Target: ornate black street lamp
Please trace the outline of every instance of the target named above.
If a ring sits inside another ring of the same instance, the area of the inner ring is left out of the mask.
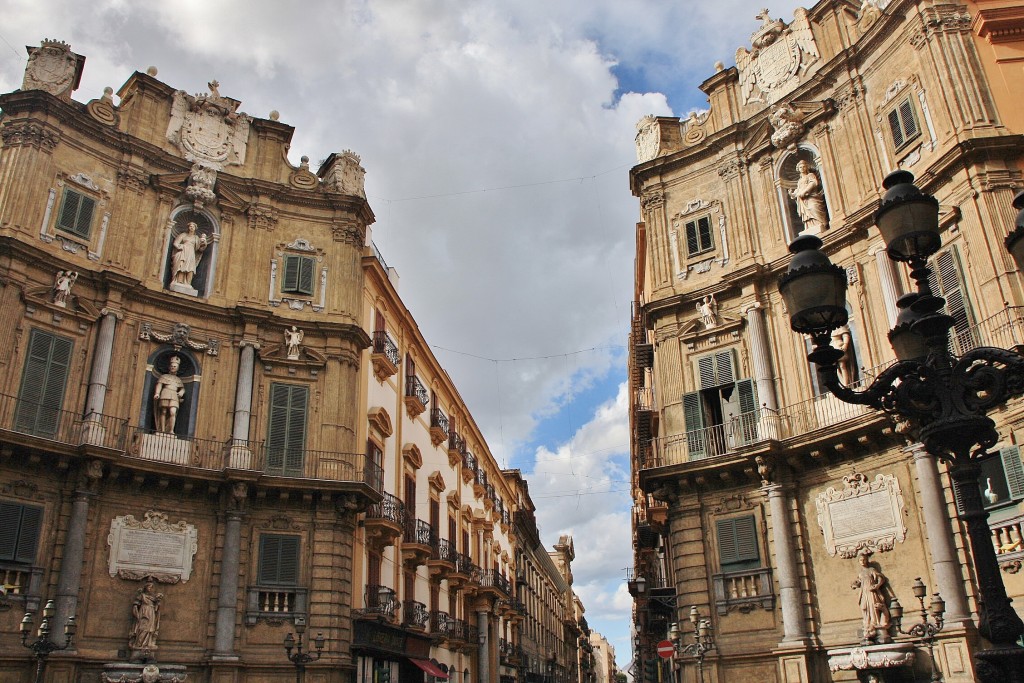
[[[709,618],[702,618],[696,606],[691,606],[689,618],[693,628],[694,642],[684,646],[680,644],[684,634],[680,630],[677,623],[673,623],[669,630],[669,638],[676,646],[676,651],[678,655],[694,658],[697,664],[698,672],[698,682],[703,683],[703,661],[706,653],[716,647]]]
[[[284,645],[287,657],[296,666],[296,683],[303,683],[305,679],[305,666],[309,663],[320,659],[325,643],[325,638],[322,632],[318,632],[314,640],[316,651],[315,655],[303,651],[303,636],[305,629],[305,619],[297,618],[295,622],[295,630],[298,635],[297,640],[290,631],[284,638]]]
[[[886,191],[875,217],[891,260],[908,263],[917,290],[912,297],[902,297],[900,318],[889,336],[898,359],[861,392],[845,387],[838,378],[838,364],[844,353],[830,345],[830,333],[847,322],[845,302],[846,274],[821,252],[822,240],[810,235],[799,237],[789,246],[794,258],[778,287],[790,313],[792,330],[812,336],[814,348],[807,358],[816,364],[820,383],[843,402],[864,405],[889,413],[903,423],[932,456],[945,460],[958,491],[970,542],[979,591],[979,631],[993,646],[974,655],[976,672],[983,683],[1024,683],[1024,649],[1017,645],[1024,626],[1005,591],[978,483],[981,462],[1000,438],[987,411],[1024,393],[1024,357],[1012,350],[978,346],[958,357],[951,352],[949,331],[954,320],[942,311],[946,301],[931,291],[927,261],[941,246],[937,199],[914,186],[912,173],[897,170],[882,181]],[[1006,241],[1015,255],[1024,229],[1024,199],[1018,194],[1013,205],[1020,209],[1016,229]]]
[[[26,612],[20,624],[21,641],[23,646],[31,650],[36,660],[36,670],[35,683],[42,683],[48,657],[55,651],[66,650],[71,646],[76,630],[75,616],[69,616],[64,627],[65,642],[62,646],[50,639],[50,622],[55,614],[55,605],[53,600],[48,600],[43,609],[43,617],[37,632],[37,638],[29,643],[28,639],[33,627],[33,616],[32,612]]]
[[[932,669],[931,679],[933,683],[942,681],[934,655],[934,641],[936,636],[942,629],[944,625],[943,617],[945,609],[945,604],[937,591],[926,609],[924,599],[927,594],[927,588],[918,576],[912,586],[912,590],[920,605],[921,622],[913,625],[905,631],[902,626],[903,608],[895,596],[890,602],[889,609],[893,627],[899,633],[917,638],[927,646]]]

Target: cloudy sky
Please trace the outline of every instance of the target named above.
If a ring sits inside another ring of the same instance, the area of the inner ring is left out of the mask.
[[[713,73],[716,60],[732,66],[736,47],[748,45],[762,0],[346,0],[301,2],[179,0],[141,3],[127,0],[93,0],[86,12],[78,2],[47,0],[0,0],[0,92],[20,88],[27,46],[46,38],[62,39],[87,58],[78,101],[97,99],[108,84],[117,90],[133,71],[156,65],[161,81],[196,94],[217,78],[221,93],[242,101],[241,110],[264,118],[273,110],[296,129],[289,160],[309,156],[314,167],[330,153],[350,148],[362,156],[369,200],[377,218],[372,235],[384,258],[401,275],[400,293],[483,429],[501,465],[520,468],[528,476],[544,541],[549,546],[567,532],[575,537],[575,588],[583,601],[590,626],[610,638],[622,667],[629,661],[629,599],[623,578],[630,563],[625,346],[630,317],[634,231],[640,208],[628,190],[628,170],[634,163],[635,122],[646,114],[684,116],[707,105],[698,84]],[[788,21],[798,2],[780,0],[769,8]]]

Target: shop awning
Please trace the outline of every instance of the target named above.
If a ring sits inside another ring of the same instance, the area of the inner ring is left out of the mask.
[[[429,660],[425,660],[412,658],[408,658],[410,662],[431,676],[440,679],[448,679],[449,675],[443,672],[439,667]]]

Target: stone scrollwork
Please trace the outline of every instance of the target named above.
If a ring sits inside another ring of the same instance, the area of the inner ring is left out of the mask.
[[[882,552],[893,550],[896,542],[904,542],[907,531],[903,518],[904,500],[898,479],[892,474],[879,474],[872,480],[862,473],[855,472],[851,475],[843,477],[843,488],[830,487],[817,495],[816,502],[818,522],[824,536],[825,546],[829,555],[850,559],[855,558],[861,551]]]

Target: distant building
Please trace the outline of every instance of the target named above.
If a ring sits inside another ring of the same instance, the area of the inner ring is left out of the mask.
[[[595,667],[595,673],[594,680],[598,683],[615,683],[618,672],[615,659],[615,649],[604,636],[594,631],[590,631],[589,640],[593,655]]]
[[[710,107],[685,119],[648,116],[638,124],[637,155],[629,180],[642,210],[636,232],[635,299],[630,357],[635,566],[630,578],[639,641],[633,673],[645,682],[695,680],[696,660],[680,651],[693,641],[690,607],[709,620],[716,646],[702,661],[709,680],[798,682],[852,680],[851,647],[877,646],[905,676],[924,680],[937,667],[946,682],[973,681],[972,654],[980,647],[970,558],[946,468],[898,433],[884,414],[822,394],[804,339],[792,332],[776,285],[792,259],[786,247],[797,235],[814,234],[823,239],[825,253],[847,273],[850,325],[833,336],[832,345],[843,351],[840,375],[849,386],[863,387],[895,358],[886,335],[900,314],[899,297],[910,289],[907,271],[888,259],[873,216],[880,203],[882,177],[897,168],[908,169],[939,202],[943,246],[932,262],[934,286],[955,322],[953,343],[958,354],[981,344],[1011,347],[1024,341],[1022,280],[1002,242],[1013,226],[1012,197],[1022,186],[1024,126],[1017,80],[1024,10],[1020,2],[822,1],[784,21],[762,12],[750,43],[700,85]],[[1019,612],[1024,601],[1022,533],[1024,490],[1020,402],[996,412],[1000,439],[980,478],[1005,582]],[[904,627],[918,620],[911,588],[916,576],[945,599],[945,626],[938,638],[933,665],[925,648],[881,643],[884,618],[871,610],[897,596],[907,610]],[[678,633],[678,654],[671,660],[657,659],[655,644]],[[862,562],[888,579],[884,588],[865,589]]]

